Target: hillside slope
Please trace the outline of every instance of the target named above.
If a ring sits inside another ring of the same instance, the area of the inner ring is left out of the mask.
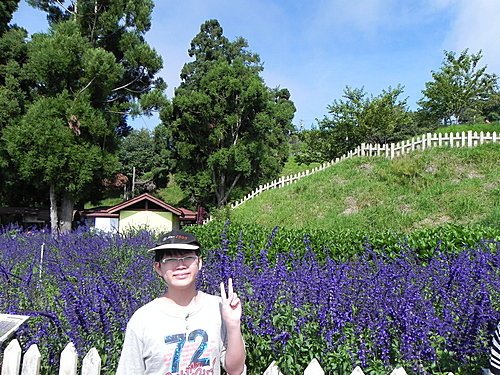
[[[232,222],[251,223],[269,227],[340,229],[347,228],[365,230],[391,229],[408,232],[417,229],[451,223],[465,225],[477,223],[496,226],[500,225],[500,144],[488,144],[468,149],[435,148],[423,151],[416,151],[408,155],[391,160],[379,157],[349,159],[283,188],[267,191],[227,213]]]

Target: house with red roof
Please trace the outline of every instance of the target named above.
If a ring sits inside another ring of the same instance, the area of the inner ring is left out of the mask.
[[[145,193],[111,207],[85,210],[80,213],[80,221],[84,221],[86,225],[102,231],[123,233],[132,229],[146,229],[158,232],[164,232],[179,228],[186,225],[196,224],[197,220],[197,213],[185,208],[176,208],[149,194]]]

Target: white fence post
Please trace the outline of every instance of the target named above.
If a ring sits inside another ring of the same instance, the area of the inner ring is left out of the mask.
[[[305,370],[304,369],[303,375],[324,375],[325,372],[317,360],[314,357],[311,361]],[[283,375],[280,370],[276,364],[274,360],[264,372],[263,375]],[[389,374],[392,375],[407,375],[407,372],[402,367],[398,366]],[[361,368],[358,365],[351,373],[350,375],[365,375]],[[455,375],[450,372],[446,375]]]
[[[41,355],[37,345],[33,343],[29,348],[24,355],[22,365],[22,370],[21,375],[38,375],[40,371]]]
[[[263,375],[283,375],[277,366],[275,361],[273,361],[268,367],[265,371]]]
[[[305,370],[304,373],[304,375],[324,375],[325,373],[323,369],[321,367],[318,361],[314,358],[309,364]]]
[[[391,372],[391,374],[389,375],[407,375],[406,371],[403,368],[399,367],[395,369]]]
[[[101,371],[101,359],[96,349],[92,348],[87,354],[84,358],[82,364],[82,370],[81,374],[84,375],[99,375]]]
[[[0,362],[1,371],[1,375],[39,375],[40,371],[41,356],[37,344],[32,344],[22,357],[22,351],[19,343],[17,339],[12,339],[4,352],[3,362]],[[78,358],[76,350],[72,342],[69,342],[61,354],[59,369],[59,375],[77,375],[77,370]],[[83,359],[81,371],[81,375],[100,375],[101,371],[101,359],[96,348],[91,348]],[[21,373],[19,373],[21,360],[23,356]],[[57,373],[55,369],[50,373]]]
[[[21,348],[16,338],[9,343],[4,352],[2,368],[1,375],[17,375],[19,374],[21,355]]]
[[[352,375],[365,375],[361,368],[358,365],[353,371],[351,374]]]
[[[76,350],[73,343],[71,342],[66,345],[66,346],[61,355],[59,373],[59,375],[77,375],[77,362],[78,362]]]
[[[427,146],[426,144],[427,148],[431,148],[432,146],[432,135],[431,133],[427,133],[427,140],[426,138]]]

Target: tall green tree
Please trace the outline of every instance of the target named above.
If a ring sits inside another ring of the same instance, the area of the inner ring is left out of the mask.
[[[399,96],[403,93],[403,87],[399,86],[385,90],[377,96],[368,96],[364,89],[345,87],[342,99],[334,100],[332,104],[328,106],[328,114],[319,123],[319,129],[301,132],[301,138],[303,147],[295,159],[300,163],[323,162],[332,160],[345,154],[362,143],[369,143],[380,144],[398,141],[415,134],[416,130],[406,103],[406,99],[400,100]]]
[[[9,26],[11,19],[12,21],[13,14],[17,9],[20,0],[3,0],[0,4],[0,35],[7,31],[12,27]]]
[[[277,176],[282,168],[288,156],[287,136],[293,131],[292,121],[295,109],[287,89],[269,89],[259,75],[262,69],[258,55],[247,50],[247,42],[241,37],[232,42],[224,37],[222,28],[217,20],[210,20],[202,24],[199,34],[193,39],[189,53],[195,60],[182,67],[181,84],[176,90],[171,109],[161,115],[170,138],[171,156],[175,162],[176,181],[188,194],[196,205],[221,207],[232,198],[243,194],[259,184]]]
[[[395,88],[390,88],[387,90],[383,90],[381,94],[371,99],[364,111],[361,123],[361,131],[363,142],[374,144],[383,144],[398,141],[414,134],[415,130],[413,126],[412,118],[407,105],[407,99],[400,100],[399,96],[403,94],[403,87],[399,85]]]
[[[161,57],[144,41],[144,33],[150,28],[150,17],[153,5],[151,0],[130,1],[114,0],[108,1],[82,0],[71,2],[45,0],[30,2],[35,6],[47,11],[50,24],[49,34],[35,34],[30,44],[25,71],[37,83],[33,88],[35,101],[23,120],[6,128],[4,136],[9,153],[15,161],[24,179],[42,181],[50,198],[52,227],[66,230],[70,228],[74,202],[83,202],[92,198],[102,190],[102,180],[117,171],[119,165],[116,156],[119,136],[127,134],[130,130],[126,120],[131,115],[158,109],[166,102],[163,92],[165,85],[163,81],[154,77],[162,65]],[[25,155],[15,151],[25,147],[32,147],[34,151]],[[36,147],[41,138],[52,145],[46,148]],[[40,162],[30,163],[35,157]],[[57,208],[60,201],[61,217]]]
[[[126,135],[132,130],[127,121],[129,117],[140,113],[149,115],[153,111],[159,111],[162,106],[166,104],[164,92],[166,85],[162,78],[157,76],[162,66],[162,60],[158,53],[145,41],[145,33],[151,28],[151,15],[154,5],[153,0],[138,0],[134,1],[124,0],[28,0],[29,4],[47,13],[47,18],[51,26],[64,21],[71,20],[76,23],[82,36],[86,38],[92,47],[102,49],[113,54],[115,61],[121,65],[123,72],[118,83],[114,86],[100,91],[95,87],[92,98],[94,108],[105,108],[109,115],[119,119],[117,129],[120,134]],[[93,86],[97,77],[88,85]]]
[[[38,181],[49,193],[51,208],[51,225],[54,230],[58,228],[63,231],[70,231],[75,197],[85,196],[89,185],[98,183],[115,172],[118,166],[116,157],[95,141],[105,142],[106,137],[112,136],[113,129],[107,126],[104,116],[90,106],[87,100],[74,99],[66,93],[52,97],[42,97],[35,101],[21,121],[6,128],[4,134],[7,146],[7,150],[16,163],[20,177],[25,181]],[[59,218],[57,208],[59,200],[61,204],[61,215]]]
[[[122,164],[122,172],[131,178],[133,170],[135,168],[136,176],[141,177],[152,170],[157,162],[157,156],[155,153],[153,136],[149,130],[145,129],[141,129],[139,130],[133,130],[130,135],[125,138],[120,142],[119,159]]]
[[[482,52],[480,51],[476,54],[468,54],[468,48],[457,55],[455,52],[445,51],[445,56],[441,67],[439,71],[432,72],[432,76],[433,80],[426,83],[425,88],[422,92],[424,96],[418,103],[424,111],[428,111],[431,115],[440,119],[445,124],[451,124],[454,120],[458,123],[466,121],[479,112],[481,105],[494,93],[497,86],[497,76],[486,72],[486,66],[480,67],[480,61],[482,57]]]
[[[10,25],[13,13],[17,8],[18,0],[11,0],[0,3],[0,205],[29,205],[36,206],[44,196],[37,195],[37,189],[32,188],[38,184],[36,180],[29,184],[20,182],[16,168],[6,150],[5,144],[2,140],[2,134],[4,129],[11,124],[18,122],[32,100],[32,90],[34,82],[27,77],[23,69],[27,56],[28,44],[27,39],[27,31],[15,25]]]
[[[488,122],[500,122],[500,91],[497,91],[491,95],[481,106],[481,114],[483,119]]]

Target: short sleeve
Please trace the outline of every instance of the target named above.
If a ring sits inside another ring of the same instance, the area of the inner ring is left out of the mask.
[[[145,365],[143,357],[143,353],[144,345],[142,341],[138,336],[131,323],[129,322],[126,330],[125,337],[116,373],[116,375],[136,375],[145,373]]]

